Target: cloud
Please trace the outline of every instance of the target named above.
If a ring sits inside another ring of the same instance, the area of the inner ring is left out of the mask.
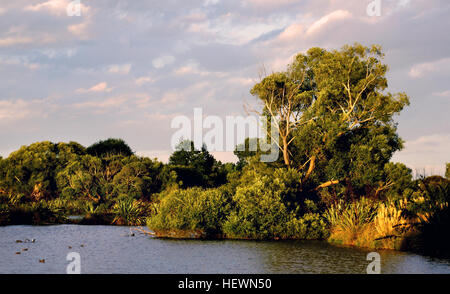
[[[67,16],[67,12],[69,5],[72,5],[73,0],[50,0],[45,2],[32,5],[25,6],[24,10],[33,11],[35,12],[44,11],[48,12],[54,15],[60,16],[63,15]],[[90,7],[85,5],[82,0],[80,2],[80,10],[82,14],[82,15],[88,13]]]
[[[78,93],[82,93],[99,92],[109,92],[113,90],[112,88],[108,88],[108,84],[106,82],[102,82],[95,85],[88,89],[80,88],[75,91]]]
[[[279,40],[284,41],[289,41],[295,38],[303,37],[302,36],[302,35],[304,32],[304,25],[296,23],[294,23],[286,28],[278,37]]]
[[[141,77],[140,77],[136,79],[135,80],[135,84],[140,86],[147,83],[151,83],[155,81],[154,79],[148,76],[143,76]]]
[[[28,118],[40,116],[43,117],[45,116],[42,108],[44,101],[40,100],[27,101],[22,99],[16,99],[14,100],[0,100],[0,122],[10,122]]]
[[[39,69],[41,66],[39,63],[31,62],[25,58],[21,58],[13,56],[14,57],[1,57],[0,55],[0,64],[9,65],[13,65],[22,66],[28,69],[33,70]]]
[[[223,72],[214,72],[206,70],[200,68],[199,64],[196,62],[190,61],[183,66],[182,66],[176,69],[174,72],[177,75],[191,75],[208,76],[225,77],[227,74]]]
[[[153,59],[152,63],[155,68],[160,69],[175,62],[175,57],[170,55],[166,55]]]
[[[29,37],[15,36],[17,37],[12,37],[0,38],[0,47],[9,47],[17,45],[33,43],[33,39]]]
[[[448,91],[439,92],[435,92],[434,91],[433,96],[444,97],[450,97],[450,90],[446,90]]]
[[[312,35],[318,32],[328,25],[329,25],[334,22],[351,18],[352,14],[348,11],[344,10],[338,10],[324,16],[315,22],[307,29],[306,34],[308,35]]]
[[[130,72],[131,68],[131,64],[125,64],[121,65],[113,65],[109,66],[108,71],[109,73],[122,74],[127,74]]]
[[[247,0],[246,2],[250,3],[253,7],[263,8],[268,9],[276,7],[285,6],[283,5],[293,4],[299,1],[297,0]]]
[[[411,68],[409,72],[409,76],[413,78],[420,78],[425,76],[431,73],[438,72],[449,71],[450,69],[450,58],[445,58],[431,62],[428,62],[417,64],[412,67]]]
[[[75,109],[76,108],[98,108],[102,109],[111,108],[115,108],[120,107],[126,103],[129,99],[125,97],[116,97],[112,98],[109,98],[105,100],[99,101],[90,101],[79,103],[74,104]]]
[[[67,30],[74,35],[78,36],[81,40],[86,40],[90,38],[90,34],[88,28],[91,23],[90,19],[87,19],[87,20],[77,24],[67,26]]]
[[[150,1],[82,1],[81,16],[68,17],[66,9],[71,0],[22,0],[4,1],[0,6],[0,82],[2,126],[2,136],[12,139],[0,141],[0,149],[8,149],[35,141],[59,137],[89,142],[93,138],[123,135],[138,150],[160,150],[170,142],[170,125],[166,120],[154,118],[149,124],[148,113],[190,113],[193,107],[202,107],[211,114],[242,114],[245,101],[256,101],[248,91],[258,79],[258,73],[262,64],[270,71],[283,70],[296,54],[315,46],[330,49],[338,49],[355,41],[367,45],[375,43],[383,46],[389,68],[389,91],[406,91],[411,98],[411,106],[398,117],[400,136],[426,136],[441,132],[446,133],[445,116],[450,106],[450,98],[434,99],[433,104],[426,97],[449,97],[448,89],[450,46],[445,30],[449,25],[450,0],[383,0],[382,17],[368,17],[366,7],[371,0],[254,0],[198,1],[195,7],[188,1],[161,1],[156,5]],[[22,119],[33,117],[26,123],[13,123],[12,112]],[[32,102],[40,97],[59,97],[51,101]],[[419,155],[405,153],[408,162]],[[117,129],[113,122],[130,122]],[[146,139],[149,133],[159,140]],[[20,97],[21,100],[6,100],[10,97]],[[58,111],[47,111],[53,106],[58,107]],[[431,151],[422,157],[434,157]],[[447,158],[445,154],[440,153],[441,161]],[[48,119],[41,120],[42,115],[48,115]],[[33,137],[27,136],[33,128]],[[10,137],[12,130],[18,135]],[[140,146],[144,140],[148,146]]]
[[[443,174],[445,169],[445,163],[450,161],[450,153],[448,152],[450,149],[450,134],[434,134],[430,135],[422,136],[414,140],[406,141],[404,150],[401,151],[395,154],[392,161],[397,161],[402,162],[414,170],[419,170],[426,169],[427,173],[433,170],[434,173]]]

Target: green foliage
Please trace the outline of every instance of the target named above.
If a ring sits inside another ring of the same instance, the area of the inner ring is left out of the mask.
[[[218,188],[212,189],[190,188],[185,190],[173,189],[165,192],[160,195],[160,202],[155,206],[156,214],[149,218],[147,226],[151,229],[158,232],[177,231],[200,231],[208,235],[213,235],[220,234],[222,230],[221,226],[229,213],[231,196],[227,193],[226,189]]]
[[[102,188],[99,184],[102,177],[102,163],[101,159],[90,155],[81,156],[78,161],[70,162],[56,177],[59,189],[62,197],[70,199],[73,198],[86,198],[97,202],[103,197]]]
[[[130,147],[126,144],[124,140],[120,139],[109,138],[109,139],[97,142],[90,146],[86,149],[87,153],[93,156],[101,157],[106,156],[116,155],[129,156],[133,155],[133,152]]]
[[[450,179],[450,163],[447,163],[446,165],[446,169],[445,176],[449,181]]]
[[[270,175],[268,170],[259,170],[248,167],[242,179],[242,184],[238,186],[233,199],[236,205],[224,226],[224,233],[228,236],[234,238],[267,239],[279,238],[282,239],[299,239],[310,238],[318,236],[323,236],[325,226],[318,215],[307,215],[302,219],[296,219],[296,213],[299,208],[289,204],[296,198],[296,187],[298,187],[298,180],[299,176],[298,172],[292,169],[274,169]]]
[[[130,197],[136,199],[142,198],[145,199],[150,199],[150,195],[160,191],[162,184],[162,179],[159,177],[162,169],[162,164],[159,162],[155,162],[146,158],[141,158],[124,165],[121,169],[114,177],[113,184],[114,189],[113,192],[118,198]]]
[[[117,201],[113,208],[113,213],[115,214],[115,218],[113,220],[113,224],[126,225],[143,225],[145,222],[145,217],[149,214],[150,210],[148,206],[143,202],[131,199],[125,199]]]
[[[336,230],[342,231],[342,232],[351,236],[351,238],[357,235],[364,227],[366,225],[372,222],[377,212],[377,204],[365,198],[361,198],[360,200],[353,202],[347,203],[341,200],[337,203],[333,205],[326,211],[324,215],[329,224]]]
[[[176,151],[169,157],[169,164],[171,171],[174,171],[177,176],[177,182],[181,182],[181,186],[185,188],[197,186],[206,187],[216,187],[226,183],[226,170],[223,164],[215,160],[215,158],[207,151],[206,146],[203,146],[201,150],[195,150],[193,141],[183,141],[176,147]]]
[[[62,143],[56,144],[49,142],[35,143],[29,146],[23,146],[17,151],[11,153],[9,157],[0,162],[0,191],[12,195],[19,194],[23,194],[31,200],[37,201],[44,198],[55,196],[57,188],[55,177],[56,173],[70,161],[75,160],[85,152],[83,147],[76,143],[72,142],[68,144]]]
[[[329,235],[328,227],[326,221],[323,216],[317,213],[308,213],[299,218],[292,218],[289,223],[286,224],[287,235],[291,237],[288,238],[311,240],[320,240],[327,239]]]
[[[401,163],[387,163],[384,168],[384,172],[386,176],[386,181],[391,184],[386,193],[387,198],[391,200],[400,199],[405,195],[405,191],[407,192],[412,190],[414,188],[412,178],[412,170]]]
[[[303,168],[302,179],[302,188],[306,193],[326,183],[339,184],[336,189],[344,189],[343,197],[351,198],[365,196],[369,190],[376,190],[385,178],[384,167],[389,161],[394,152],[402,148],[402,142],[396,132],[396,125],[393,119],[409,102],[408,98],[404,93],[392,94],[388,92],[386,74],[389,67],[381,62],[384,56],[379,46],[365,47],[359,44],[345,46],[340,50],[327,50],[319,48],[312,48],[305,54],[298,54],[285,71],[268,75],[250,91],[264,103],[263,113],[279,121],[280,137],[280,148],[290,165]],[[287,109],[292,116],[283,116]]]
[[[409,196],[410,202],[404,211],[404,215],[409,218],[413,219],[417,217],[417,215],[432,215],[439,211],[450,202],[450,181],[440,176],[432,176],[424,179],[420,179],[416,181],[417,187],[415,191],[411,192]]]

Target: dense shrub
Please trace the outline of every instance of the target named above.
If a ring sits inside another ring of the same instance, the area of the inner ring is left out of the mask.
[[[301,219],[296,219],[296,213],[297,209],[288,205],[292,199],[295,199],[296,189],[299,177],[298,172],[292,169],[280,169],[272,170],[272,174],[270,175],[253,170],[248,166],[243,179],[244,184],[237,187],[236,194],[232,197],[235,204],[235,210],[232,211],[224,226],[224,232],[227,236],[232,238],[269,239],[320,239],[324,234],[325,224],[318,215],[306,215]]]
[[[174,189],[164,192],[160,196],[160,201],[155,207],[156,214],[148,219],[148,227],[153,230],[162,234],[167,234],[170,232],[184,231],[199,232],[207,236],[216,235],[222,233],[222,225],[230,209],[230,196],[225,189],[219,188],[213,189],[191,188],[186,190]]]
[[[384,171],[386,175],[386,181],[390,186],[386,192],[386,197],[393,200],[395,199],[399,199],[403,198],[406,190],[410,190],[414,188],[412,178],[412,170],[407,167],[401,163],[387,163],[384,167]]]
[[[119,201],[115,204],[113,208],[113,212],[115,216],[113,220],[113,224],[124,225],[143,225],[145,222],[145,218],[151,211],[149,206],[144,202],[131,199],[125,199]]]

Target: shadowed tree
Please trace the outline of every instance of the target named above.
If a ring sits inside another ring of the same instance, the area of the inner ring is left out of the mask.
[[[109,139],[97,142],[87,148],[86,150],[89,155],[100,157],[115,155],[130,156],[134,154],[130,147],[126,144],[124,140],[120,139],[109,138]]]

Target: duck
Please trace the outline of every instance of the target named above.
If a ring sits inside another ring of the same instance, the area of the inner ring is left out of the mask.
[[[68,249],[72,249],[72,246],[68,246]]]
[[[22,253],[21,252],[17,252],[14,254],[18,255]]]
[[[23,248],[22,251],[28,251],[28,248]]]
[[[14,242],[19,243],[23,243],[23,241],[21,240],[17,240]]]
[[[45,259],[39,259],[39,263],[45,263]]]

